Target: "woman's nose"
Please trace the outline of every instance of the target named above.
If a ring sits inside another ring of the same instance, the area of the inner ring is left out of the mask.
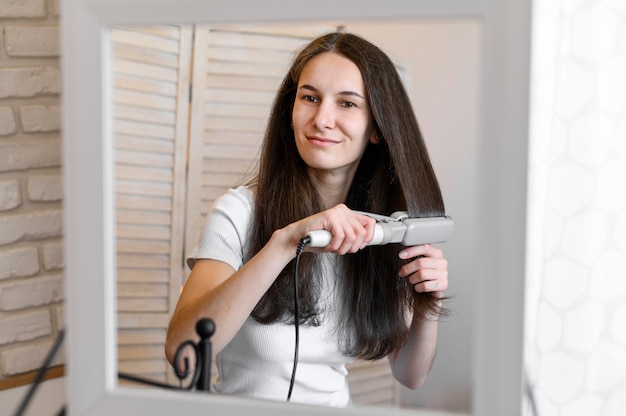
[[[335,127],[335,117],[334,110],[331,104],[322,102],[318,107],[313,120],[313,124],[318,130],[323,130]]]

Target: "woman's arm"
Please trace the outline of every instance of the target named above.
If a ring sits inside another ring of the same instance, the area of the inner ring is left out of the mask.
[[[417,389],[422,385],[430,371],[434,362],[437,346],[438,321],[436,316],[423,318],[414,312],[407,340],[405,344],[389,355],[389,360],[393,375],[401,383],[410,389]],[[400,258],[411,258],[422,256],[404,265],[400,270],[399,275],[407,279],[408,283],[412,285],[417,292],[433,292],[441,298],[448,285],[447,274],[447,261],[440,250],[429,245],[422,245],[407,248],[400,252]]]
[[[264,247],[237,271],[227,264],[216,260],[197,260],[182,292],[169,325],[165,347],[166,358],[172,363],[177,347],[186,340],[198,341],[199,337],[195,331],[195,323],[202,318],[209,317],[215,322],[216,330],[211,339],[213,353],[217,354],[228,344],[244,323],[258,302],[284,268],[295,256],[299,241],[308,231],[320,229],[330,230],[333,234],[333,241],[323,250],[343,254],[357,251],[362,248],[372,239],[375,220],[365,216],[355,214],[342,204],[333,208],[291,224],[274,232],[269,241]]]
[[[198,320],[205,317],[211,318],[216,323],[216,330],[211,338],[213,354],[218,353],[231,340],[250,314],[255,305],[267,290],[284,267],[295,256],[295,248],[289,250],[280,237],[276,236],[255,256],[235,272],[230,265],[216,260],[197,260],[184,287],[169,325],[165,347],[167,359],[172,362],[177,348],[183,342],[189,339],[196,342],[200,339],[195,330],[195,325]]]

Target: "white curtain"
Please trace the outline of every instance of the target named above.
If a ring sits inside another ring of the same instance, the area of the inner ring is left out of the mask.
[[[590,416],[626,416],[626,0],[533,0],[533,17],[530,151],[529,160],[529,202],[525,353],[526,387],[525,415]]]

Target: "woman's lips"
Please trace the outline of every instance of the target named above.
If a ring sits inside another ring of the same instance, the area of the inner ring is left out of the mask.
[[[320,137],[316,136],[308,136],[307,138],[309,142],[310,142],[317,145],[324,146],[336,144],[337,142],[333,140]]]

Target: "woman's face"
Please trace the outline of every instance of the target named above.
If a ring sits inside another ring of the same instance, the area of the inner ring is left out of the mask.
[[[377,142],[373,127],[369,105],[366,99],[365,86],[362,76],[357,66],[347,58],[332,52],[325,52],[311,59],[304,67],[299,79],[292,116],[292,121],[296,144],[300,155],[312,171],[319,173],[327,173],[353,175],[369,142]],[[345,178],[350,180],[352,175]]]

